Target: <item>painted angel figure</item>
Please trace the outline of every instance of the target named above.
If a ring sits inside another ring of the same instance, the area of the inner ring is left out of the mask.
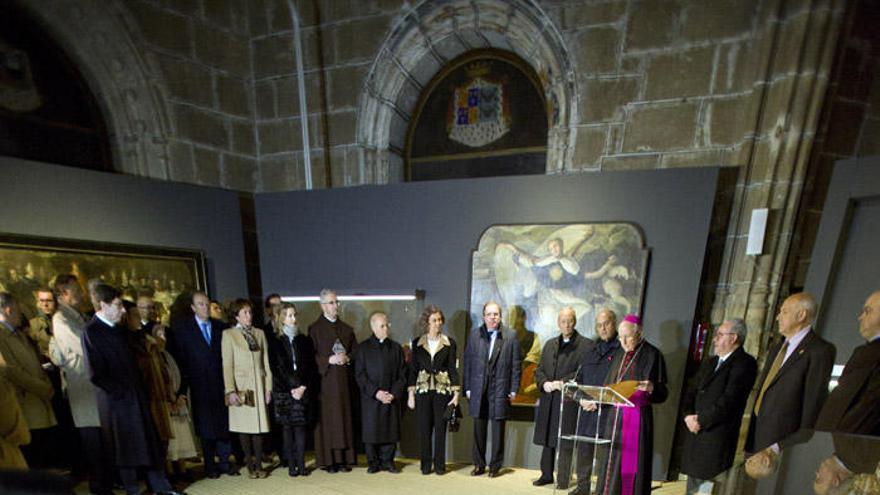
[[[496,247],[495,266],[496,274],[499,278],[499,289],[505,292],[502,286],[512,284],[518,286],[522,296],[526,298],[537,297],[537,325],[534,330],[542,342],[555,333],[557,313],[560,307],[569,306],[575,309],[578,321],[591,322],[594,315],[594,308],[584,288],[584,281],[598,279],[610,274],[627,277],[627,267],[616,265],[617,257],[611,254],[598,269],[591,271],[582,271],[582,260],[578,261],[578,253],[596,232],[592,225],[575,225],[561,228],[551,234],[545,242],[538,245],[532,253],[510,242],[504,241],[498,243]],[[512,270],[516,272],[512,277],[502,274]],[[565,251],[566,240],[572,247]]]

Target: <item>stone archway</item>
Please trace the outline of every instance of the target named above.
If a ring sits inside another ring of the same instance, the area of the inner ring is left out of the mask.
[[[494,48],[513,52],[528,63],[538,75],[547,102],[552,108],[548,134],[546,171],[552,174],[570,169],[573,149],[573,125],[577,123],[577,89],[574,69],[561,35],[552,21],[536,2],[527,0],[425,0],[414,6],[405,6],[380,48],[367,76],[359,103],[357,129],[357,143],[360,150],[359,163],[363,183],[388,183],[402,180],[404,173],[403,151],[407,128],[422,90],[435,74],[449,61],[470,50],[482,48]]]
[[[76,2],[33,0],[20,0],[21,4],[59,45],[66,48],[69,57],[76,62],[101,108],[108,130],[115,168],[122,173],[170,180],[167,146],[170,125],[164,98],[157,82],[159,72],[137,47],[135,36],[137,24],[119,0],[85,0]]]

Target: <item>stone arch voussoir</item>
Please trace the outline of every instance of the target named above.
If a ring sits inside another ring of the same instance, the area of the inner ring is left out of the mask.
[[[527,0],[425,0],[413,6],[406,5],[393,24],[369,70],[360,98],[356,134],[363,180],[370,183],[384,183],[402,180],[406,130],[423,88],[446,63],[469,50],[492,48],[513,52],[530,65],[538,75],[546,99],[552,110],[548,134],[547,173],[559,173],[569,169],[572,161],[578,100],[575,73],[570,55],[556,26],[536,2]]]

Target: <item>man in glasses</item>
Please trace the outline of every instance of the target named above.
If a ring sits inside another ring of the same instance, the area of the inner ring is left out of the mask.
[[[684,408],[684,422],[688,430],[685,442],[682,464],[682,472],[688,475],[687,493],[698,493],[701,485],[726,471],[732,466],[745,406],[757,375],[757,364],[755,359],[742,349],[747,333],[746,324],[739,318],[725,321],[717,330],[713,338],[714,356],[703,362],[694,380],[695,386],[685,395]]]
[[[356,464],[356,457],[353,433],[352,408],[353,394],[356,390],[350,359],[357,345],[352,327],[338,318],[339,304],[336,292],[328,288],[320,292],[320,302],[322,313],[313,324],[309,326],[308,335],[313,341],[318,369],[321,377],[320,398],[320,413],[315,431],[316,465],[331,473],[350,472],[352,465]]]

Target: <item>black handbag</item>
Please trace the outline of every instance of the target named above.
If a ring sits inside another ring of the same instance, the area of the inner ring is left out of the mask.
[[[446,409],[445,415],[445,419],[447,423],[447,430],[454,433],[460,430],[460,421],[462,417],[462,413],[459,405],[448,405]]]

